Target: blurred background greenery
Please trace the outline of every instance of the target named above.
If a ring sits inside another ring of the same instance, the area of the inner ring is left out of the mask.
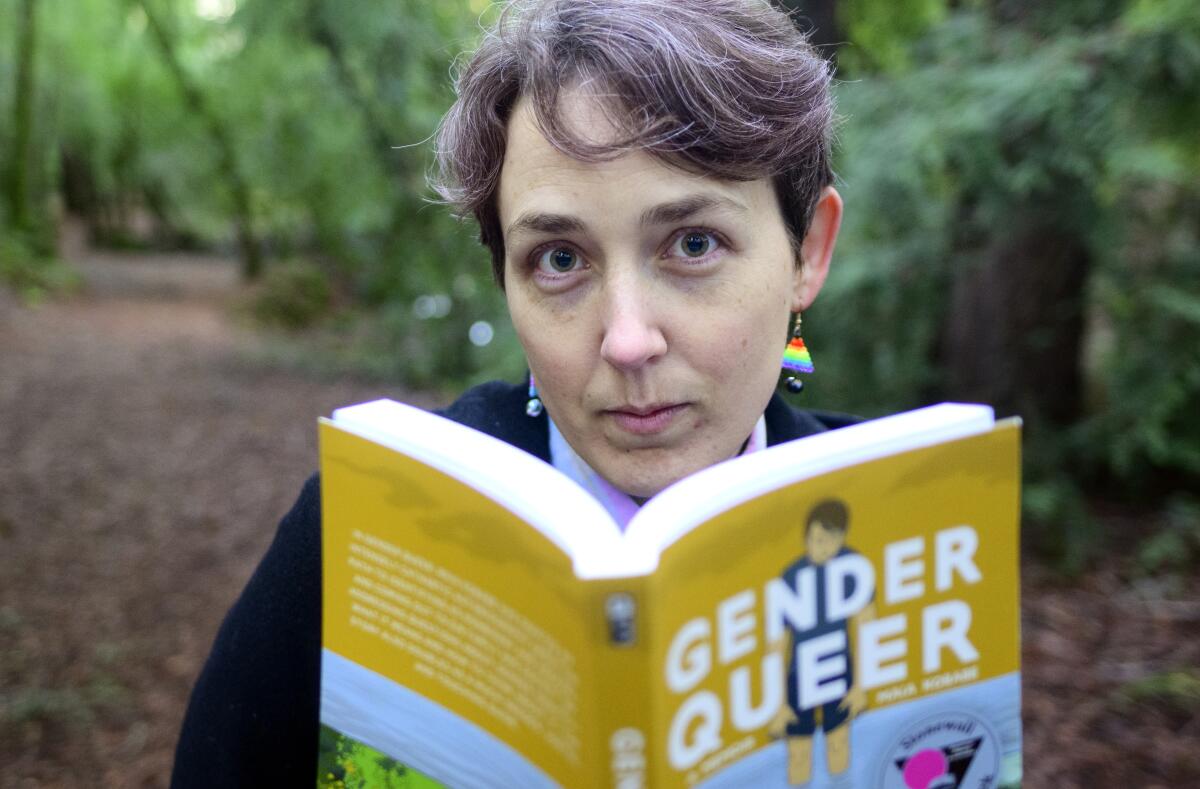
[[[1005,0],[825,0],[787,3],[839,68],[840,127],[837,168],[848,212],[833,275],[804,325],[819,368],[804,396],[805,405],[875,415],[940,399],[979,399],[1027,419],[1027,543],[1070,570],[1118,544],[1131,547],[1150,569],[1200,558],[1200,139],[1200,19],[1192,0],[1095,0],[1069,3]],[[425,186],[430,136],[450,99],[450,66],[496,10],[482,0],[71,0],[6,0],[0,11],[0,278],[29,300],[72,286],[73,274],[57,257],[58,229],[68,216],[83,222],[93,243],[112,248],[218,250],[240,259],[252,320],[304,334],[293,362],[447,392],[484,378],[521,376],[522,357],[473,229],[452,220]],[[1113,504],[1167,512],[1150,534],[1108,534],[1094,511]]]
[[[451,67],[497,10],[486,0],[0,0],[0,554],[0,786],[165,786],[184,705],[219,623],[315,460],[313,417],[334,406],[389,394],[432,405],[484,378],[520,379],[524,362],[473,227],[455,222],[425,186],[431,135],[450,100]],[[943,399],[983,400],[1026,419],[1022,639],[1026,780],[1033,787],[1200,786],[1200,147],[1200,14],[1191,0],[778,0],[837,64],[841,123],[836,166],[848,209],[831,279],[803,324],[818,367],[796,403],[872,416]]]

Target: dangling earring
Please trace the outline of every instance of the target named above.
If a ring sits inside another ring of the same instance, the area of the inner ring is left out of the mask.
[[[782,365],[783,369],[789,373],[812,373],[814,368],[811,356],[801,336],[801,315],[797,312],[791,339],[785,350]],[[785,381],[787,390],[793,394],[798,393],[803,389],[804,384],[795,374],[789,374]]]
[[[528,417],[535,418],[541,415],[543,411],[543,405],[538,395],[535,380],[531,372],[529,377],[528,398],[525,411]]]

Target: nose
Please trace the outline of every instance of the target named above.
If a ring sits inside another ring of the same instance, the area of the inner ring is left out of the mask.
[[[605,316],[601,346],[601,357],[616,368],[624,370],[636,369],[665,354],[667,350],[667,341],[663,330],[661,314],[655,308],[653,297],[647,284],[635,278],[621,279],[606,286]]]

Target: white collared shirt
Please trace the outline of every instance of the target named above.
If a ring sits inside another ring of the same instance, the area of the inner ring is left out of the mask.
[[[589,492],[610,514],[623,531],[640,507],[632,497],[616,488],[591,468],[572,448],[547,413],[549,428],[549,448],[553,466]],[[742,453],[747,454],[766,448],[766,433],[765,418],[760,416]]]

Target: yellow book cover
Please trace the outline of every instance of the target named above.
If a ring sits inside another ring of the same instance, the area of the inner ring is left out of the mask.
[[[1019,423],[995,421],[987,407],[945,404],[802,439],[720,464],[681,481],[649,501],[623,532],[587,493],[543,461],[485,435],[406,405],[379,401],[340,410],[320,424],[323,524],[323,630],[320,786],[464,787],[846,787],[937,789],[1020,786],[1021,775],[1018,566]]]

